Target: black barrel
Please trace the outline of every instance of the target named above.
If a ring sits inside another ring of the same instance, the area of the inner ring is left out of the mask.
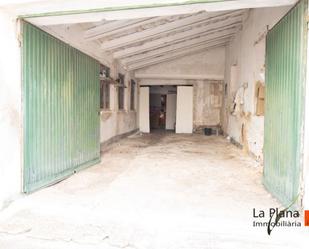
[[[204,134],[207,136],[211,136],[212,134],[212,129],[210,128],[204,128]]]

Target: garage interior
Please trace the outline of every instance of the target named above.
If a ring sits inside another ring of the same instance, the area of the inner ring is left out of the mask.
[[[176,116],[177,86],[166,86],[162,85],[160,86],[151,86],[149,94],[150,94],[149,106],[150,124],[150,129],[156,131],[175,131],[176,125]]]
[[[302,210],[309,209],[308,187],[307,180],[309,176],[308,102],[309,85],[307,81],[307,0],[197,1],[190,2],[174,1],[121,1],[117,3],[95,1],[91,4],[82,0],[75,3],[71,1],[45,1],[0,4],[1,22],[0,29],[9,35],[0,42],[2,55],[12,58],[7,63],[1,62],[3,77],[2,105],[9,110],[0,119],[6,120],[0,134],[9,144],[1,142],[3,164],[0,168],[0,248],[49,248],[220,248],[305,248],[308,241],[308,232],[303,226],[294,231],[278,228],[270,240],[264,227],[252,227],[252,210],[290,206]],[[18,63],[20,75],[12,74]]]

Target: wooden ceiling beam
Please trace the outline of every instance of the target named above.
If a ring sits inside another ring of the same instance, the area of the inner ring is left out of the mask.
[[[229,30],[241,27],[242,23],[241,19],[235,19],[233,23],[225,22],[220,24],[211,25],[206,27],[202,27],[190,30],[165,37],[148,42],[145,43],[139,46],[132,47],[113,52],[113,57],[116,59],[120,59],[138,54],[151,50],[169,45],[178,42],[186,40],[195,38],[201,36],[208,36],[211,38],[216,36],[216,34],[222,31]]]
[[[141,42],[149,39],[153,39],[162,36],[163,34],[167,34],[171,32],[183,32],[184,28],[194,28],[198,25],[205,25],[205,27],[217,24],[222,23],[222,24],[232,22],[236,19],[242,19],[243,10],[226,13],[219,14],[211,13],[211,14],[203,12],[178,20],[160,25],[156,27],[148,29],[111,40],[103,42],[101,48],[108,51],[127,46],[133,44],[137,42]]]

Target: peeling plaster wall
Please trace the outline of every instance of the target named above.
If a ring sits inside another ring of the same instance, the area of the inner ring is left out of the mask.
[[[221,124],[220,116],[222,104],[222,98],[223,82],[219,81],[210,81],[204,80],[206,81],[198,81],[194,83],[194,96],[193,100],[194,102],[193,109],[194,107],[193,114],[193,124],[195,130],[205,126],[217,126]]]
[[[221,114],[224,132],[231,136],[237,142],[243,145],[244,149],[255,156],[257,160],[262,160],[263,156],[264,116],[255,116],[256,107],[255,90],[255,86],[258,80],[264,83],[265,61],[265,50],[267,25],[270,28],[280,20],[291,7],[281,7],[279,8],[266,8],[250,10],[246,19],[242,30],[238,32],[234,39],[226,49],[226,56],[225,79],[228,85],[228,93],[224,100],[224,109]],[[238,117],[231,115],[229,109],[236,91],[243,83],[248,83],[248,87],[245,91],[244,98],[243,113]]]
[[[16,23],[14,19],[0,11],[0,31],[1,35],[0,44],[0,118],[0,210],[13,198],[21,192],[22,139],[22,118],[21,107],[22,103],[21,92],[21,78],[20,55],[20,49],[16,33]]]
[[[223,81],[211,80],[169,80],[153,79],[151,80],[143,79],[139,81],[141,85],[147,85],[151,82],[151,85],[193,85],[193,125],[194,131],[205,127],[206,126],[221,126],[221,119],[223,92]]]

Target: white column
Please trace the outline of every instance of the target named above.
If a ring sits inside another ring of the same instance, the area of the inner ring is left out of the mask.
[[[139,128],[141,132],[148,133],[150,132],[150,128],[149,105],[149,87],[140,87],[139,102]]]
[[[193,131],[193,87],[191,86],[178,86],[177,89],[177,96],[176,127],[176,133],[192,133]]]
[[[173,130],[175,129],[176,117],[176,107],[177,95],[175,94],[167,94],[166,112],[166,130]]]

